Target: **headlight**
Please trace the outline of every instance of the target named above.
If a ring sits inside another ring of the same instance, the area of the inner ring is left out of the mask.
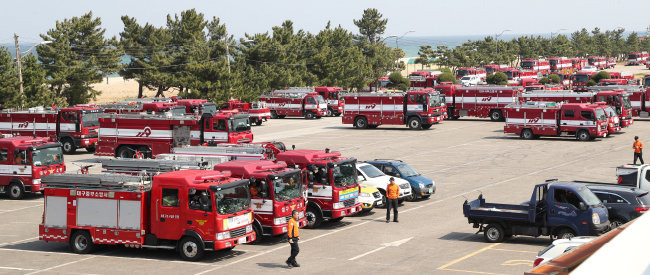
[[[333,205],[333,209],[339,209],[344,207],[344,204],[341,202],[337,202],[339,203],[334,203]]]
[[[425,187],[424,184],[420,183],[419,186],[420,189],[423,189]]]
[[[35,185],[40,185],[41,183],[41,179],[33,179],[32,184]]]
[[[247,225],[246,228],[246,232],[249,233],[253,231],[252,225]]]
[[[230,237],[230,231],[225,231],[227,232],[217,233],[217,240],[222,240],[231,238]]]
[[[299,214],[299,219],[306,217],[305,216],[305,212],[304,211],[300,211]]]
[[[592,223],[595,224],[600,224],[600,218],[598,214],[597,213],[593,213],[592,216]]]
[[[284,224],[286,223],[286,219],[285,217],[281,217],[279,218],[275,218],[274,220],[274,224],[277,225]]]

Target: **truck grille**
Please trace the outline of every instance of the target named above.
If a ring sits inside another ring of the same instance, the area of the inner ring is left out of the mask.
[[[398,186],[402,189],[408,189],[409,185],[409,184],[406,183]]]
[[[376,192],[374,193],[373,194],[374,198],[378,199],[381,198],[381,193],[380,192]]]
[[[242,236],[246,234],[246,227],[242,227],[231,231],[231,238],[236,238]]]
[[[355,199],[349,199],[343,202],[345,207],[348,208],[346,207],[351,207],[355,205]]]

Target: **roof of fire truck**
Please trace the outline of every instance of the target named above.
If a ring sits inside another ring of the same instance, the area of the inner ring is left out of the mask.
[[[241,181],[242,179],[238,177],[232,177],[230,172],[225,171],[223,172],[207,170],[183,170],[179,171],[174,171],[154,176],[153,181],[154,186],[158,184],[172,183],[177,186],[191,187],[196,188],[209,188],[210,186],[223,185],[233,182]]]
[[[546,97],[564,97],[568,96],[575,97],[590,97],[594,95],[594,93],[586,92],[576,92],[572,90],[537,90],[533,91],[529,91],[522,93],[522,96],[535,97],[535,96]]]
[[[325,150],[304,150],[292,150],[280,153],[275,156],[278,160],[287,162],[289,164],[296,164],[300,165],[315,164],[326,165],[324,164],[337,162],[351,158],[341,157],[341,153],[337,151],[326,152]]]
[[[296,170],[292,168],[288,168],[286,163],[281,161],[276,163],[272,161],[266,160],[235,160],[215,165],[213,170],[226,171],[230,171],[233,175],[242,177],[247,178],[253,176],[259,176],[263,177],[269,174],[276,174],[294,170]]]
[[[99,119],[122,119],[145,120],[156,120],[181,121],[185,124],[189,125],[192,124],[196,124],[198,120],[195,116],[191,115],[176,115],[166,112],[167,113],[151,114],[144,113],[136,114],[122,114],[108,113],[100,114]]]
[[[0,144],[4,144],[5,145],[10,144],[14,147],[24,147],[37,146],[44,145],[50,143],[55,144],[55,142],[50,142],[48,138],[37,138],[26,136],[18,136],[14,137],[0,138]]]

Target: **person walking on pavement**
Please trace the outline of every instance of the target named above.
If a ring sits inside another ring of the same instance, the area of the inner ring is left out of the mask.
[[[387,201],[386,199],[387,203],[386,223],[390,223],[390,217],[391,207],[393,210],[393,220],[394,222],[398,222],[398,203],[399,191],[399,187],[395,182],[394,178],[392,177],[391,177],[388,184],[386,193]]]
[[[299,223],[298,225],[299,214],[298,210],[292,210],[292,217],[289,221],[287,227],[287,232],[291,249],[290,256],[285,262],[289,268],[296,267],[301,267],[296,261],[296,257],[299,253],[299,249],[298,242],[300,238],[299,235]]]
[[[634,139],[635,140],[633,144],[634,154],[634,164],[636,164],[638,158],[640,160],[641,164],[645,164],[644,163],[642,156],[642,152],[643,146],[642,142],[638,140],[638,136],[635,136]]]

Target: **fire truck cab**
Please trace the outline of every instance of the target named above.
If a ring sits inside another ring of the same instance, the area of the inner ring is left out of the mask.
[[[335,87],[315,87],[315,92],[322,96],[327,104],[327,116],[340,116],[343,111],[343,102],[340,98],[342,94],[346,92],[344,89]]]
[[[627,65],[637,65],[646,64],[646,60],[647,60],[649,55],[648,52],[642,51],[644,52],[636,52],[628,54],[628,58]]]
[[[237,245],[254,241],[256,236],[252,228],[252,212],[248,190],[249,180],[232,177],[229,173],[201,170],[184,170],[155,175],[151,181],[148,177],[141,177],[122,175],[58,175],[45,177],[45,208],[42,222],[39,226],[39,239],[44,241],[68,242],[73,252],[81,254],[90,253],[96,245],[123,245],[130,248],[159,248],[179,251],[182,259],[192,261],[199,260],[205,252],[233,248]]]
[[[410,83],[410,87],[415,88],[431,88],[435,86],[438,76],[443,73],[440,71],[424,70],[420,70],[410,73],[408,76]]]
[[[277,161],[282,161],[290,165],[296,165],[302,169],[306,169],[308,173],[308,202],[305,215],[307,219],[307,227],[312,228],[317,227],[326,219],[334,221],[338,221],[361,210],[361,205],[358,198],[360,190],[357,180],[356,159],[341,157],[341,152],[333,152],[317,150],[291,150],[277,154]]]
[[[572,86],[573,90],[579,91],[583,91],[587,90],[588,84],[588,83],[591,78],[596,72],[586,71],[577,71],[572,77]]]
[[[219,111],[232,110],[236,110],[241,113],[249,115],[251,124],[252,122],[259,126],[265,121],[269,120],[271,117],[271,112],[265,103],[259,101],[257,102],[249,103],[234,99],[232,99],[222,103],[219,107]]]
[[[315,92],[313,88],[294,87],[283,90],[275,90],[268,94],[263,95],[258,99],[262,102],[265,102],[271,111],[271,118],[283,118],[287,116],[302,116],[308,119],[319,119],[327,114],[327,105],[322,96]]]
[[[185,108],[185,114],[195,114],[199,115],[208,114],[214,115],[218,112],[216,104],[205,99],[181,99],[176,97],[172,97],[172,98],[176,104]]]
[[[478,68],[469,67],[466,67],[462,68],[458,68],[456,71],[456,79],[459,80],[465,76],[468,76],[475,75],[480,77],[483,82],[486,78],[487,74],[486,75],[486,70]]]
[[[552,69],[548,60],[540,59],[524,59],[521,63],[521,65],[522,69],[532,71],[537,73],[541,73],[543,75],[548,75]]]
[[[572,60],[567,58],[568,57],[552,57],[548,58],[549,63],[551,72],[560,72],[560,71],[573,68]]]
[[[17,200],[22,199],[26,192],[34,193],[42,190],[41,177],[47,175],[58,173],[64,173],[66,168],[60,143],[48,141],[48,138],[16,137],[10,137],[8,138],[0,138],[0,192],[7,194],[10,199]]]
[[[303,194],[306,187],[303,183],[303,177],[300,169],[290,168],[283,162],[274,163],[273,161],[265,160],[235,160],[215,165],[214,170],[225,172],[229,171],[235,176],[252,180],[249,188],[251,195],[251,200],[254,216],[253,228],[259,241],[264,235],[271,236],[283,235],[287,233],[287,223],[291,218],[293,210],[299,210],[299,218],[298,222],[300,227],[304,227],[307,223],[305,216],[305,209],[307,204],[306,199]]]

